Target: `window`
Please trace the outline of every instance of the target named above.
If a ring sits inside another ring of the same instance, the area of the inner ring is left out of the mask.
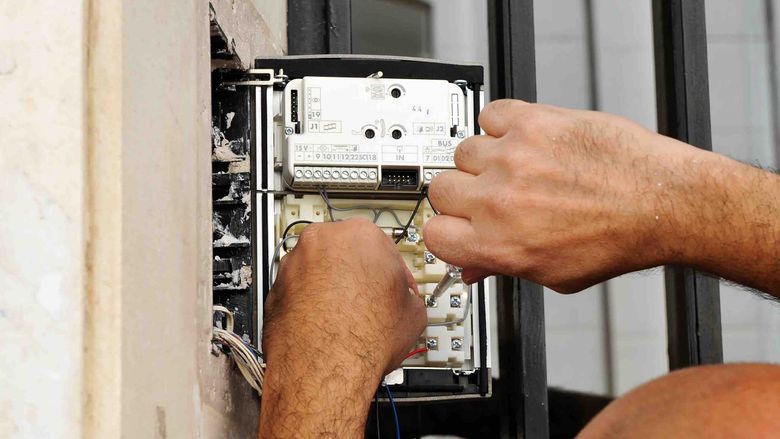
[[[427,2],[407,0],[363,0],[352,2],[352,33],[353,53],[360,54],[394,55],[405,56],[430,57],[431,53],[430,22],[431,8]]]

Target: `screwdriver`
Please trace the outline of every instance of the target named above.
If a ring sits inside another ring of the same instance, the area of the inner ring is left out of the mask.
[[[462,268],[450,264],[446,264],[446,272],[444,276],[436,286],[431,296],[427,300],[427,306],[431,307],[435,305],[437,299],[441,296],[453,285],[462,280]]]

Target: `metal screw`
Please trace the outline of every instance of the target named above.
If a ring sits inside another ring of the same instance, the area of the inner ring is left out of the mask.
[[[420,239],[419,235],[416,231],[410,230],[407,234],[406,241],[410,243],[414,244],[418,243]]]
[[[424,255],[424,260],[426,263],[427,264],[433,264],[436,262],[436,258],[433,254],[428,251],[425,251],[423,257]]]
[[[462,130],[458,130],[456,134],[458,138],[464,138],[465,136],[465,132]]]
[[[426,303],[426,307],[430,308],[437,307],[437,300],[432,296],[434,295],[427,295],[425,303]]]
[[[463,344],[461,339],[457,338],[453,338],[451,341],[451,348],[454,350],[459,350],[462,348]]]
[[[453,308],[460,308],[461,306],[461,297],[458,295],[452,295],[450,298],[450,307]]]
[[[430,350],[437,350],[438,344],[438,340],[435,338],[428,338],[426,341],[426,347]]]
[[[286,127],[284,132],[285,132],[286,135],[292,135],[294,132],[293,128],[289,127]]]

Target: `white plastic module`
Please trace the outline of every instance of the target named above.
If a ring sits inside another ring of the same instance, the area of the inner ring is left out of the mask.
[[[319,187],[337,191],[349,190],[368,191],[417,191],[441,171],[454,168],[453,151],[469,131],[466,93],[457,85],[443,80],[428,80],[377,78],[306,77],[289,81],[284,90],[284,127],[283,178],[292,189],[310,190]]]

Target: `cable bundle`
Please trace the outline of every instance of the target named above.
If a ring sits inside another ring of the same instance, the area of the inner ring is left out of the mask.
[[[223,306],[213,306],[214,312],[223,312],[226,316],[227,322],[226,329],[219,328],[215,326],[213,329],[213,341],[218,342],[229,348],[230,355],[238,367],[241,373],[249,384],[262,396],[262,391],[264,376],[264,367],[261,363],[262,357],[254,348],[233,332],[234,321],[233,317],[233,313]]]

